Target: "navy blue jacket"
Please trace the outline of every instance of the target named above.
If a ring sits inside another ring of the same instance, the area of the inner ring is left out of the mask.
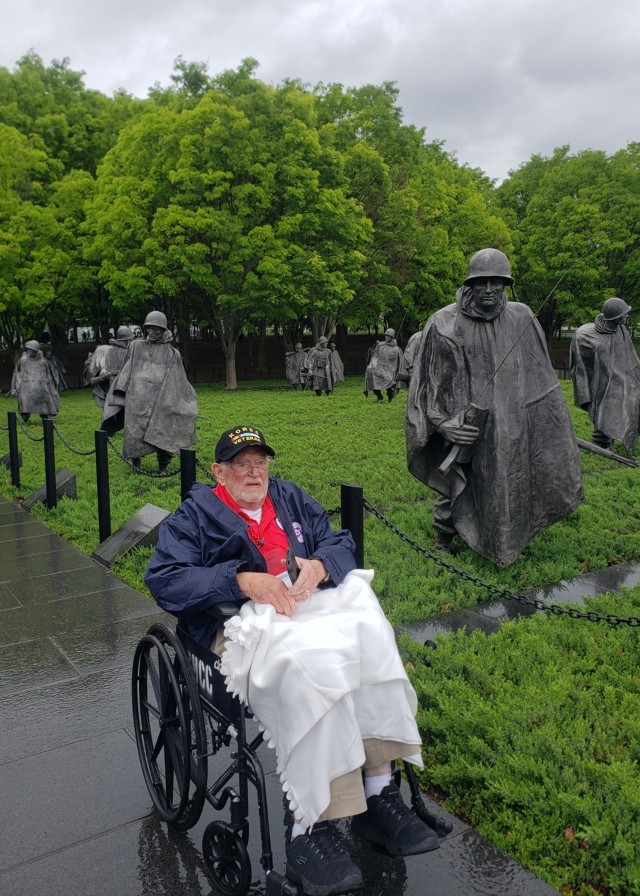
[[[179,509],[161,525],[156,549],[145,575],[145,581],[158,605],[184,621],[191,635],[202,644],[208,647],[220,623],[204,610],[218,602],[247,600],[238,587],[237,572],[267,572],[266,562],[247,534],[247,523],[217,497],[208,485],[195,483]],[[333,585],[338,585],[355,566],[353,538],[347,530],[335,531],[330,527],[328,511],[294,483],[276,478],[269,480],[268,492],[292,548],[297,556],[322,560]]]

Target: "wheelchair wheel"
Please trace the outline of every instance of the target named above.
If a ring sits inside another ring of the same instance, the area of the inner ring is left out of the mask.
[[[164,821],[183,831],[193,826],[200,817],[205,800],[207,783],[206,732],[198,691],[186,653],[176,636],[163,625],[153,625],[140,641],[135,651],[132,676],[132,697],[134,728],[139,757],[146,784],[153,803]]]
[[[224,896],[245,896],[251,884],[251,864],[246,845],[242,837],[223,821],[214,821],[207,826],[203,834],[202,851],[205,866],[216,889]]]

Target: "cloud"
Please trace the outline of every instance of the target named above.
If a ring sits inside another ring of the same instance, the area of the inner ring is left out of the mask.
[[[590,147],[612,152],[637,138],[640,68],[635,61],[640,34],[640,5],[634,0],[611,0],[606,4],[588,0],[440,0],[240,0],[133,0],[113,0],[108,4],[91,4],[81,0],[5,0],[4,26],[0,38],[0,65],[12,69],[18,59],[32,48],[46,62],[69,57],[72,69],[85,71],[85,85],[110,94],[121,88],[142,97],[154,83],[169,84],[175,58],[207,63],[210,75],[238,66],[243,58],[254,57],[260,64],[258,76],[272,84],[293,77],[309,84],[338,82],[348,86],[396,81],[406,121],[426,129],[427,139],[438,139],[462,161],[499,179],[537,153],[549,155],[556,146],[570,144],[573,153]]]

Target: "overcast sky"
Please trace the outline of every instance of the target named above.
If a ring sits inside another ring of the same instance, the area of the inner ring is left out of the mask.
[[[210,76],[239,65],[246,56],[259,61],[258,77],[269,84],[296,77],[307,84],[338,82],[346,86],[395,81],[406,122],[426,129],[427,139],[439,139],[462,162],[481,169],[498,181],[536,153],[548,156],[555,147],[569,144],[572,152],[592,148],[613,152],[640,138],[640,0],[338,0],[3,0],[0,34],[0,65],[12,70],[20,57],[33,49],[45,64],[68,57],[72,70],[85,72],[84,85],[110,95],[119,88],[142,98],[156,82],[168,87],[176,58],[206,63]]]

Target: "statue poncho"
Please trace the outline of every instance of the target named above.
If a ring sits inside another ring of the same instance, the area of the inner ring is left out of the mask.
[[[123,366],[128,347],[128,341],[114,339],[110,339],[109,344],[98,346],[92,355],[87,366],[85,377],[91,388],[93,398],[97,406],[101,408],[105,406],[111,385]],[[91,383],[92,378],[97,382]],[[117,411],[117,407],[111,410]],[[107,412],[107,417],[111,415]]]
[[[303,385],[305,382],[305,377],[302,370],[306,367],[307,355],[307,351],[303,349],[295,349],[294,351],[286,353],[285,358],[285,362],[286,378],[291,385]]]
[[[583,499],[580,460],[568,409],[551,364],[541,328],[526,305],[503,300],[491,313],[478,312],[472,304],[473,291],[465,286],[458,291],[456,302],[435,313],[427,323],[412,376],[405,427],[408,465],[412,475],[451,500],[452,521],[458,534],[475,550],[501,567],[514,562],[531,539],[574,510]],[[471,402],[489,411],[468,463],[455,463],[445,475],[438,469],[453,447],[436,429],[441,423],[463,414]]]
[[[585,324],[577,329],[572,340],[570,353],[575,405],[585,408],[589,404],[588,415],[595,428],[611,439],[618,439],[630,453],[638,441],[638,428],[640,409],[640,361],[626,327],[608,324],[601,313],[594,323]]]
[[[38,414],[50,417],[56,416],[59,412],[60,404],[57,377],[50,363],[39,349],[32,358],[28,352],[24,352],[14,369],[12,380],[11,391],[18,397],[18,409],[20,414]]]
[[[335,384],[334,379],[334,371],[332,365],[332,351],[325,345],[319,343],[308,351],[306,363],[310,388],[317,390],[323,390],[329,392],[333,390]]]
[[[379,343],[373,352],[365,372],[365,391],[372,391],[392,388],[396,383],[398,376],[403,370],[403,353],[394,338],[387,342]]]
[[[141,457],[160,449],[174,454],[194,443],[197,414],[196,392],[188,381],[179,351],[170,345],[171,333],[166,331],[164,341],[156,343],[145,340],[136,340],[131,343],[123,366],[113,383],[104,415],[109,408],[124,408],[124,424],[123,455],[128,458]],[[109,428],[103,415],[103,428],[112,432],[119,428],[114,417],[109,418]]]

